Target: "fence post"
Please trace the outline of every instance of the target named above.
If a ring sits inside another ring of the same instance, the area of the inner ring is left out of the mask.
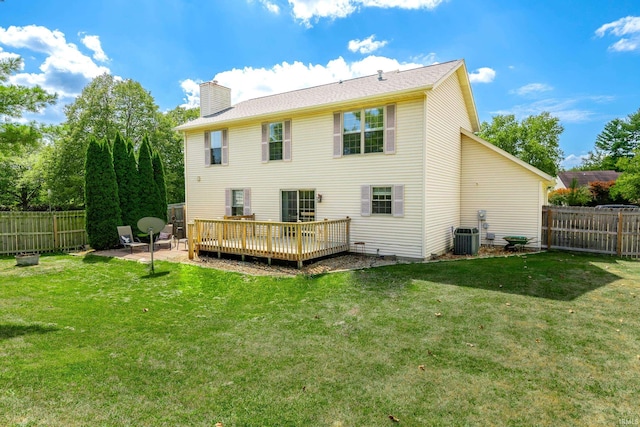
[[[52,214],[53,222],[53,235],[54,249],[59,249],[60,243],[58,233],[58,226],[57,217],[54,212],[54,214]]]
[[[618,256],[622,256],[622,250],[623,228],[623,216],[622,211],[618,211],[617,233],[617,245],[616,252]]]
[[[549,207],[547,207],[547,249],[551,249],[552,239],[552,227],[553,223],[552,219],[553,215],[553,210]]]

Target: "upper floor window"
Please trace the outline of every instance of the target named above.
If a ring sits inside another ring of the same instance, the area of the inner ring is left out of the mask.
[[[209,131],[205,132],[205,166],[216,165],[224,165],[228,164],[228,133],[226,129],[221,130]]]
[[[262,162],[265,163],[278,160],[291,161],[292,147],[292,127],[291,120],[285,120],[280,122],[262,123]]]
[[[347,112],[343,113],[343,155],[366,153],[372,153],[383,152],[384,146],[384,108],[380,107]]]
[[[391,154],[395,153],[395,125],[396,107],[394,103],[383,107],[367,108],[343,112],[334,113],[334,145],[333,150],[335,158],[353,154],[380,153]]]
[[[283,125],[282,121],[277,123],[269,123],[269,160],[283,160]]]
[[[211,165],[218,164],[222,164],[222,131],[212,131],[211,134]]]

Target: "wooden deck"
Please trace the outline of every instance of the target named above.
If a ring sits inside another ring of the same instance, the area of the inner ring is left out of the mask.
[[[240,217],[236,219],[211,220],[203,219],[197,219],[192,223],[188,225],[189,241],[189,255],[190,259],[200,252],[215,252],[220,257],[222,253],[265,258],[270,262],[275,259],[297,262],[298,267],[302,267],[303,261],[349,251],[350,245],[349,236],[350,218],[343,219],[293,223],[289,222],[257,221]]]

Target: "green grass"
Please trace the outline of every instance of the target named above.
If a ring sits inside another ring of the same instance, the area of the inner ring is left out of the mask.
[[[101,257],[42,256],[38,267],[17,268],[13,259],[0,258],[0,426],[212,426],[221,421],[226,426],[376,426],[393,424],[388,415],[396,416],[404,426],[529,425],[620,425],[623,421],[640,422],[640,263],[605,257],[559,253],[424,264],[399,265],[352,272],[290,278],[255,277],[186,265],[156,262],[156,275],[150,276],[145,265]]]

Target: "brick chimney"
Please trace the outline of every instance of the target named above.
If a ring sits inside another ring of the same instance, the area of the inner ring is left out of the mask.
[[[231,89],[220,85],[214,80],[200,84],[200,117],[208,116],[222,111],[231,107]]]

